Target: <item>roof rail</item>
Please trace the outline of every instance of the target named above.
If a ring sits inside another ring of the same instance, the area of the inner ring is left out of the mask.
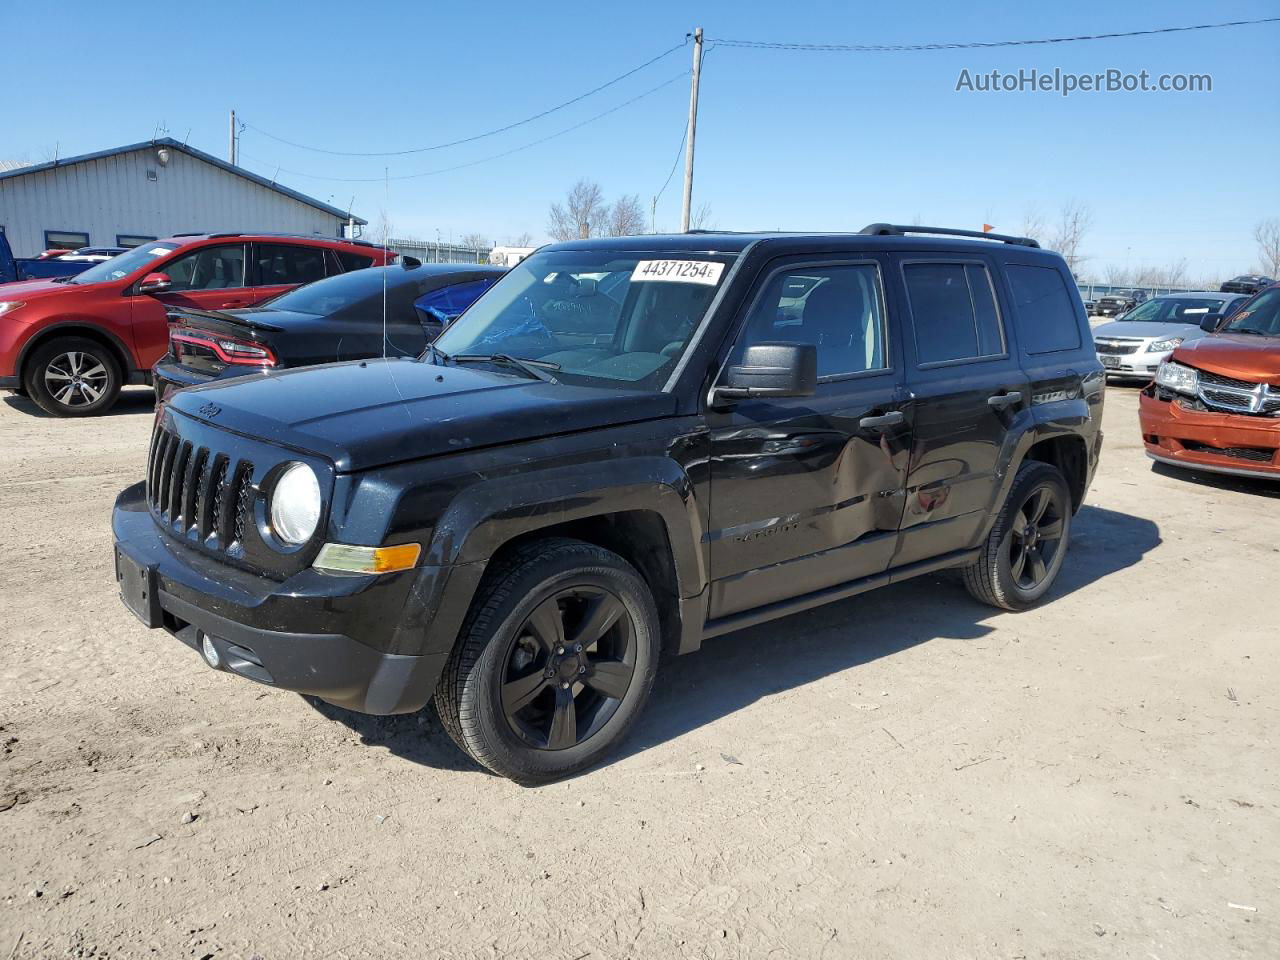
[[[191,232],[174,233],[169,236],[176,237],[204,236],[205,232],[196,231]]]
[[[924,234],[963,237],[998,241],[1004,243],[1035,248],[1039,248],[1040,244],[1032,238],[960,229],[914,225],[900,225],[884,223],[873,223],[863,228],[860,233],[865,235],[884,236],[904,236],[910,234]]]
[[[213,238],[228,238],[246,236],[256,236],[276,238],[289,238],[330,241],[335,240],[360,246],[370,247],[374,246],[370,242],[357,239],[351,239],[340,237],[331,237],[315,233],[310,234],[268,231],[258,231],[250,232],[239,231],[208,234]],[[177,234],[174,236],[182,236],[185,234]],[[188,234],[194,236],[203,234]]]

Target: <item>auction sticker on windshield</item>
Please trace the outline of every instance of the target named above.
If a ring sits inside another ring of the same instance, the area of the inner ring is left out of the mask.
[[[647,281],[662,281],[716,285],[719,281],[724,268],[724,263],[705,261],[675,260],[645,260],[637,263],[631,277],[632,282]]]

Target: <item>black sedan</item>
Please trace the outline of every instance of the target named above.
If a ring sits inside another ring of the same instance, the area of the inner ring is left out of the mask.
[[[505,272],[503,268],[469,264],[423,264],[410,260],[408,264],[351,271],[299,287],[255,308],[220,311],[177,309],[169,311],[169,351],[152,370],[157,397],[163,400],[175,389],[220,379],[266,373],[276,369],[383,356],[419,356],[448,324]]]

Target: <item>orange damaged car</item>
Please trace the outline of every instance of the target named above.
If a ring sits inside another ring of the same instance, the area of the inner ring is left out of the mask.
[[[1259,293],[1211,335],[1182,344],[1158,367],[1155,380],[1140,396],[1141,431],[1148,456],[1161,463],[1210,472],[1280,479],[1280,283]],[[1216,323],[1211,315],[1205,325]]]

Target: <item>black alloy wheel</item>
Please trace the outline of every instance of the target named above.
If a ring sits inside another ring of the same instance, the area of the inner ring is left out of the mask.
[[[511,549],[490,565],[437,684],[434,702],[443,726],[455,743],[488,770],[530,786],[568,776],[598,762],[625,737],[646,703],[657,672],[661,643],[661,628],[653,593],[637,569],[616,553],[594,544],[559,537],[535,541]]]
[[[1029,591],[1034,589],[1047,578],[1060,548],[1065,525],[1063,519],[1064,505],[1058,501],[1057,492],[1052,485],[1044,485],[1034,490],[1014,516],[1010,541],[1010,571],[1016,585],[1021,589]]]
[[[635,670],[634,628],[621,600],[604,588],[582,585],[561,590],[539,603],[510,642],[503,675],[502,696],[504,715],[512,730],[533,747],[560,751],[586,741],[614,715],[631,685]]]
[[[1000,513],[997,517],[976,561],[963,570],[964,582],[971,595],[982,602],[1007,610],[1026,610],[1040,600],[1053,585],[1065,560],[1073,515],[1073,502],[1064,477],[1058,468],[1046,462],[1029,460],[1019,467]]]

